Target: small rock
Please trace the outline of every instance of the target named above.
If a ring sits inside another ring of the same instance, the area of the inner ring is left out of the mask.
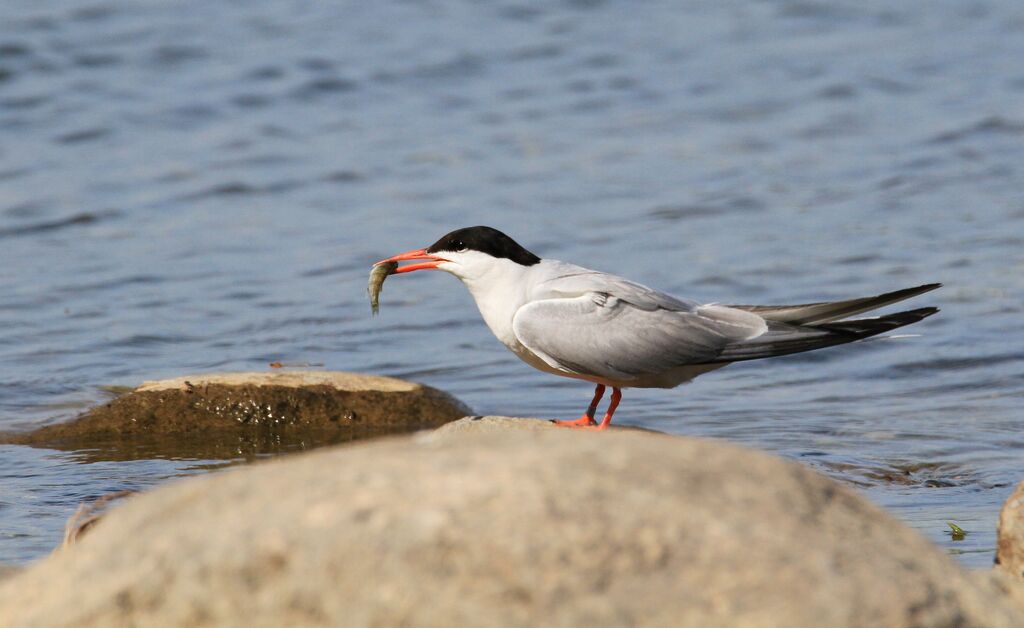
[[[1015,578],[1024,581],[1024,481],[1022,481],[1007,500],[1001,511],[998,524],[996,562],[997,567]]]

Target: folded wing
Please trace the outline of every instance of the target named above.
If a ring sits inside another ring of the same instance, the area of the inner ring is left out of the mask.
[[[534,300],[520,308],[513,317],[513,331],[519,341],[549,365],[567,373],[625,380],[662,373],[686,365],[707,365],[780,356],[852,342],[911,324],[939,311],[935,308],[922,308],[876,318],[840,320],[939,288],[941,284],[928,284],[869,297],[841,301],[779,306],[731,305],[703,305],[675,297],[622,278],[562,263],[556,276],[538,285]]]
[[[513,317],[513,331],[520,342],[554,368],[570,373],[623,380],[660,373],[679,366],[711,362],[729,345],[751,339],[768,331],[764,319],[752,313],[720,306],[697,306],[685,310],[650,307],[648,301],[639,306],[608,292],[589,292],[576,296],[537,300],[521,307]]]
[[[611,295],[640,309],[650,311],[661,309],[673,311],[692,311],[700,306],[699,302],[682,299],[618,276],[605,273],[562,262],[551,261],[556,271],[553,277],[541,283],[536,289],[536,298],[543,299],[564,297],[569,298],[591,293],[602,293]]]

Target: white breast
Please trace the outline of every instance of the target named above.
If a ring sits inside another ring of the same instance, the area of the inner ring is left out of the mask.
[[[529,301],[529,293],[532,286],[530,267],[525,267],[508,260],[491,258],[492,262],[484,273],[459,277],[467,287],[474,299],[485,322],[495,336],[509,348],[518,353],[522,346],[516,339],[512,327],[512,320],[517,310]]]
[[[529,267],[518,264],[507,259],[497,259],[472,251],[458,255],[458,265],[442,265],[440,269],[450,272],[463,282],[474,299],[485,322],[496,338],[520,358],[535,368],[549,372],[561,374],[551,368],[519,342],[514,333],[512,322],[517,311],[534,297],[535,286],[550,275],[552,263],[544,261]]]

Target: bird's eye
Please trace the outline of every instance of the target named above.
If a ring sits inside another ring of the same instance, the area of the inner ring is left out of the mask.
[[[453,249],[457,252],[463,252],[469,249],[462,240],[458,240],[453,243]]]

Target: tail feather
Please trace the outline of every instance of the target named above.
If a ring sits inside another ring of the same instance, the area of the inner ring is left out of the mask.
[[[926,307],[874,318],[859,319],[804,326],[770,321],[768,332],[754,339],[728,345],[710,363],[732,362],[788,355],[856,341],[890,331],[919,321],[939,311],[936,307]]]
[[[942,283],[932,283],[873,296],[842,301],[789,305],[730,305],[729,307],[746,310],[757,314],[770,321],[800,325],[816,325],[833,322],[858,314],[872,310],[934,290],[942,286]]]

